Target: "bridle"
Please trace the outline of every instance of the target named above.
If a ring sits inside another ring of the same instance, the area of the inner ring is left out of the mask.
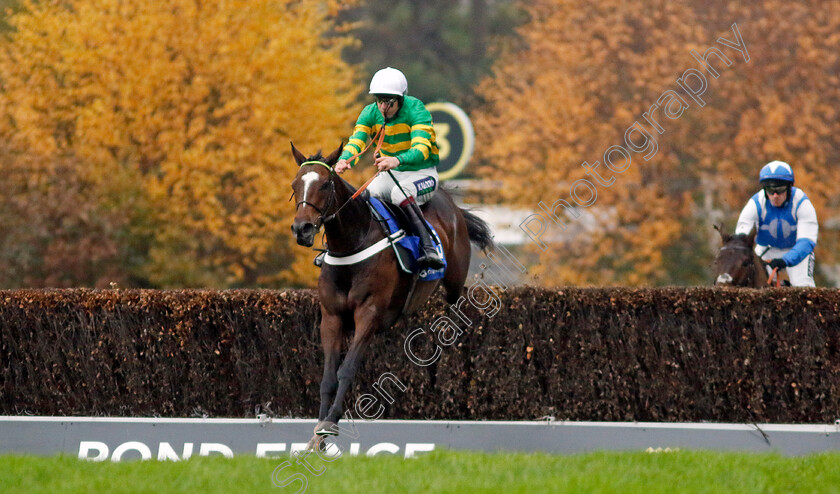
[[[297,201],[295,209],[297,211],[302,205],[306,205],[314,209],[319,215],[315,225],[316,231],[320,230],[321,226],[333,220],[343,208],[352,202],[355,198],[355,196],[348,199],[340,206],[333,213],[329,214],[330,209],[332,208],[337,199],[335,180],[336,175],[333,168],[329,165],[321,161],[307,161],[300,164],[300,167],[307,165],[321,165],[328,169],[330,174],[328,180],[330,185],[329,196],[326,204],[322,208],[306,200]],[[289,199],[291,201],[295,194],[294,189]],[[364,241],[363,237],[360,241]]]
[[[335,201],[335,186],[332,175],[334,174],[333,168],[329,165],[321,161],[307,161],[300,164],[300,168],[306,165],[321,165],[327,168],[330,173],[329,181],[330,189],[328,196],[327,204],[321,208],[305,199],[297,202],[295,209],[297,212],[301,205],[307,205],[313,208],[319,215],[316,225],[315,225],[318,230],[324,223],[333,219],[341,208],[338,209],[334,214],[326,215]],[[295,192],[293,191],[289,200],[295,197]]]
[[[303,200],[296,203],[296,211],[302,204],[308,205],[314,209],[319,213],[319,221],[315,228],[319,228],[325,223],[336,217],[343,208],[362,193],[378,174],[379,172],[369,179],[343,204],[333,213],[326,217],[324,211],[329,211],[330,207],[335,199],[335,185],[333,179],[335,172],[333,168],[325,162],[312,160],[303,162],[298,166],[313,165],[321,165],[327,168],[330,174],[330,184],[331,188],[328,202],[323,211],[318,207],[310,202]],[[346,159],[349,161],[354,160],[363,154],[376,142],[374,155],[378,154],[384,141],[385,133],[385,125],[382,125],[377,133],[364,149],[358,153]],[[289,199],[290,201],[294,196],[294,190]]]
[[[307,205],[313,208],[319,215],[318,221],[315,228],[319,230],[321,226],[335,218],[341,210],[362,193],[378,174],[379,171],[364,184],[346,201],[331,214],[325,215],[329,210],[335,200],[335,184],[333,178],[335,174],[333,167],[322,161],[310,160],[300,163],[299,168],[308,165],[320,165],[325,167],[329,170],[330,176],[329,178],[330,186],[329,198],[326,206],[322,209],[309,201],[303,200],[297,202],[295,210],[297,211],[301,205]],[[383,124],[370,142],[358,153],[346,159],[349,161],[355,160],[370,148],[375,142],[376,146],[374,151],[374,155],[378,154],[384,141],[385,133],[385,125]],[[289,199],[290,202],[295,194],[293,191]]]
[[[748,285],[753,285],[755,282],[756,270],[756,266],[754,261],[754,257],[750,257],[752,262],[750,262],[745,281]],[[725,245],[720,248],[720,251],[729,250],[737,250],[753,252],[754,255],[753,248],[739,245],[729,246]]]
[[[719,249],[720,250],[743,250],[750,251],[753,249],[752,248],[744,246],[724,246]]]

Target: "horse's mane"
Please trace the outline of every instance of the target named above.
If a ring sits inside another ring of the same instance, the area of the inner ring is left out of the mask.
[[[336,178],[348,188],[351,193],[355,193],[357,189],[357,188],[340,176],[336,174]]]

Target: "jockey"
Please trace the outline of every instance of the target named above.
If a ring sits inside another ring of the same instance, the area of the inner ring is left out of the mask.
[[[817,212],[803,190],[793,187],[794,175],[790,165],[781,161],[772,161],[761,169],[759,178],[762,190],[753,195],[741,212],[735,231],[736,234],[747,234],[757,225],[755,252],[765,261],[769,260],[769,268],[786,269],[792,286],[805,286],[814,287],[814,250],[818,234]]]
[[[439,162],[439,153],[435,138],[431,115],[419,99],[407,95],[407,80],[401,71],[388,67],[375,73],[370,83],[370,94],[374,96],[376,101],[366,106],[358,117],[354,131],[333,169],[340,174],[358,162],[358,157],[351,163],[346,160],[363,150],[367,141],[375,136],[381,127],[385,125],[385,137],[379,155],[375,156],[374,165],[382,172],[371,183],[367,189],[372,196],[389,203],[399,205],[407,214],[414,234],[420,238],[421,253],[418,262],[420,268],[440,269],[444,267],[443,261],[438,253],[419,206],[429,201],[438,187],[439,181],[436,167]]]

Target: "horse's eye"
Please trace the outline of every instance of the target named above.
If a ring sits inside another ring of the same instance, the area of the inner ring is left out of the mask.
[[[747,259],[742,262],[742,266],[746,267],[752,264],[752,259]]]
[[[329,182],[324,182],[319,188],[319,190],[324,190],[328,188],[329,184]]]

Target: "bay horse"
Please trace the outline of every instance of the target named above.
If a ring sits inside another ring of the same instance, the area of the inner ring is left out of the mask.
[[[756,230],[754,226],[749,234],[738,234],[732,235],[724,231],[722,225],[713,226],[720,234],[722,241],[722,245],[715,260],[715,285],[743,287],[754,287],[759,288],[768,286],[768,274],[764,262],[755,252],[755,236]]]
[[[309,448],[324,448],[323,436],[339,434],[337,424],[343,412],[343,400],[375,334],[392,326],[401,316],[422,306],[440,283],[444,288],[446,301],[454,305],[461,296],[469,268],[472,242],[485,251],[494,246],[489,226],[481,219],[456,205],[446,190],[439,189],[422,208],[425,217],[436,231],[441,242],[447,265],[443,278],[435,281],[421,281],[401,271],[393,249],[387,248],[360,262],[343,265],[323,263],[318,281],[318,289],[321,311],[320,337],[324,358],[324,369],[320,389],[320,406],[317,424]],[[320,228],[324,229],[329,255],[340,258],[360,252],[383,240],[386,236],[363,197],[353,198],[355,188],[336,174],[333,168],[343,147],[343,143],[327,157],[317,154],[307,158],[291,143],[292,153],[299,169],[292,183],[293,196],[296,200],[296,210],[292,230],[298,244],[311,247]],[[344,334],[353,333],[343,363],[340,359]]]

